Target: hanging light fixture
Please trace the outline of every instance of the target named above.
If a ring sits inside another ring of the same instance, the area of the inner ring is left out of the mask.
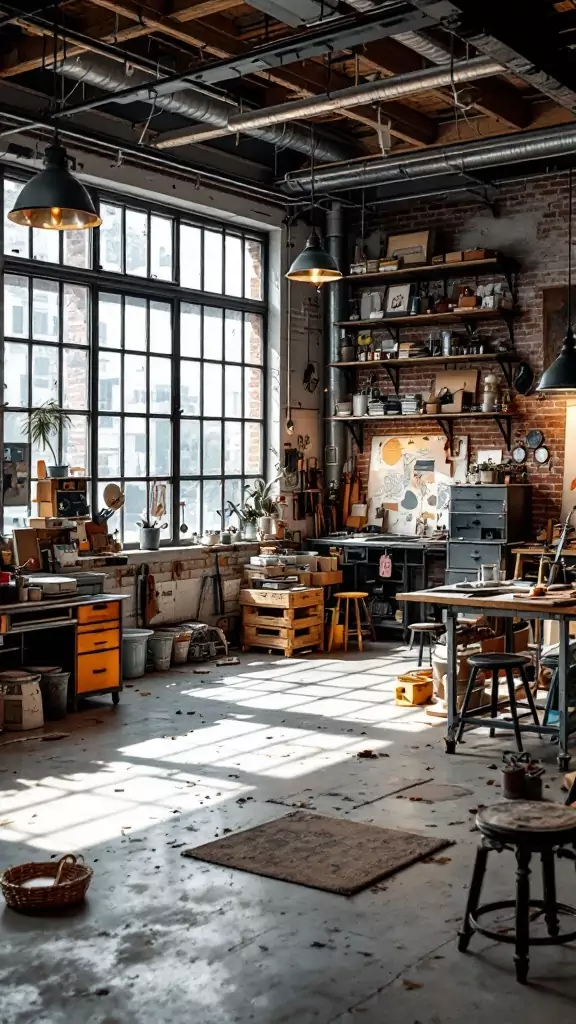
[[[60,144],[56,127],[52,144],[47,147],[44,156],[44,169],[37,174],[22,188],[12,209],[8,214],[8,219],[17,224],[36,228],[65,231],[97,227],[102,222],[88,190],[68,170],[69,159],[64,147]],[[53,29],[54,45],[53,59],[54,109],[58,108],[58,40],[57,5],[55,5]]]
[[[312,229],[304,248],[292,263],[286,277],[290,280],[311,284],[318,287],[325,283],[339,279],[343,276],[334,259],[325,249],[321,242],[314,225],[315,204],[314,187],[314,134],[312,126],[311,131],[311,211]]]
[[[576,390],[576,341],[572,325],[572,195],[573,191],[572,182],[572,168],[570,168],[569,175],[568,239],[568,280],[567,323],[566,332],[560,353],[552,363],[544,372],[536,390],[541,391],[569,391]]]

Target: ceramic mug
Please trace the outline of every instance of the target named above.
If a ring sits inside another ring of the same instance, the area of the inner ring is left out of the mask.
[[[355,394],[353,397],[353,416],[362,416],[366,415],[368,406],[368,394]]]

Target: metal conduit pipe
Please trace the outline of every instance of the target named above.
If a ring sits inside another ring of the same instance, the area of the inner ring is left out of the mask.
[[[346,319],[346,282],[342,279],[324,286],[325,303],[324,340],[326,366],[324,416],[334,416],[336,403],[344,399],[347,392],[345,375],[342,369],[327,364],[338,361],[342,329],[335,326],[336,322]],[[325,420],[325,457],[324,462],[325,486],[340,485],[346,453],[346,432],[344,423]],[[341,203],[334,201],[327,213],[325,241],[328,252],[336,261],[339,268],[344,271],[346,260],[346,244]]]
[[[315,190],[326,192],[373,186],[450,174],[463,175],[494,167],[573,154],[576,149],[576,125],[564,125],[554,128],[483,140],[467,144],[431,149],[424,153],[408,153],[399,158],[379,157],[354,161],[329,167],[316,167],[314,174]],[[310,190],[310,172],[290,172],[281,185],[287,193],[307,194]]]
[[[82,55],[77,58],[63,60],[60,67],[65,76],[111,93],[122,91],[130,85],[150,86],[154,80],[145,73],[132,68],[129,77],[123,66],[95,56]],[[188,88],[169,95],[156,96],[149,101],[154,108],[168,111],[194,121],[206,122],[219,127],[227,127],[230,115],[230,106],[225,102],[209,96],[205,93]],[[311,146],[310,133],[298,127],[273,127],[268,130],[255,130],[250,133],[267,142],[283,149],[287,147],[310,156]],[[315,133],[315,160],[328,162],[346,159],[350,156],[350,148],[323,138],[321,134]]]
[[[421,92],[464,82],[472,81],[497,74],[502,70],[500,65],[491,58],[477,57],[468,61],[458,62],[451,67],[440,69],[434,67],[399,75],[375,82],[366,82],[350,88],[337,90],[328,95],[315,96],[229,117],[226,125],[228,132],[250,131],[300,118],[309,118],[363,104],[377,103],[388,100],[395,100]],[[201,131],[195,137],[195,141],[200,141],[203,136]],[[211,133],[207,132],[205,137],[210,137]]]

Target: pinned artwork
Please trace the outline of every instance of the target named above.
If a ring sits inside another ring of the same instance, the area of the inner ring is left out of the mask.
[[[459,457],[448,459],[447,443],[444,435],[425,435],[421,436],[375,436],[372,441],[368,488],[368,524],[376,525],[378,521],[377,510],[387,509],[387,533],[414,536],[425,521],[428,533],[448,525],[448,507],[450,488],[452,484],[466,481],[468,443],[466,437],[454,438],[454,444]]]

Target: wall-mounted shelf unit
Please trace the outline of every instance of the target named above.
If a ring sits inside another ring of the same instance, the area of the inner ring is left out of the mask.
[[[365,320],[352,320],[335,322],[335,326],[347,329],[374,328],[385,327],[398,344],[400,328],[409,326],[414,328],[447,324],[462,324],[470,335],[475,328],[475,324],[480,321],[500,320],[506,323],[512,344],[514,340],[513,329],[513,319],[519,315],[519,311],[515,308],[510,309],[501,307],[497,309],[469,308],[461,308],[450,312],[387,316]]]
[[[474,419],[490,420],[495,423],[502,435],[508,450],[511,443],[511,421],[513,417],[513,413],[487,413],[481,412],[441,413],[434,414],[420,414],[395,416],[389,415],[376,416],[346,417],[333,416],[326,419],[343,423],[349,430],[359,449],[363,452],[364,434],[364,425],[372,422],[376,423],[405,421],[426,423],[434,420],[452,445],[455,421],[464,421]]]
[[[357,369],[369,369],[373,372],[380,368],[388,374],[397,395],[399,392],[399,384],[400,370],[413,366],[439,366],[446,367],[451,366],[458,367],[478,363],[498,363],[510,388],[512,384],[512,365],[521,361],[521,357],[513,351],[505,352],[494,352],[479,354],[471,354],[448,356],[423,356],[346,362],[342,361],[331,362],[330,366],[339,368],[350,372]]]
[[[346,275],[344,279],[359,285],[366,282],[370,285],[383,285],[387,282],[400,282],[416,280],[426,280],[469,276],[474,277],[486,274],[501,274],[506,278],[510,291],[514,295],[514,276],[519,268],[518,263],[514,260],[499,254],[494,257],[478,260],[467,260],[449,263],[431,264],[412,264],[394,271],[380,271],[368,273]]]

